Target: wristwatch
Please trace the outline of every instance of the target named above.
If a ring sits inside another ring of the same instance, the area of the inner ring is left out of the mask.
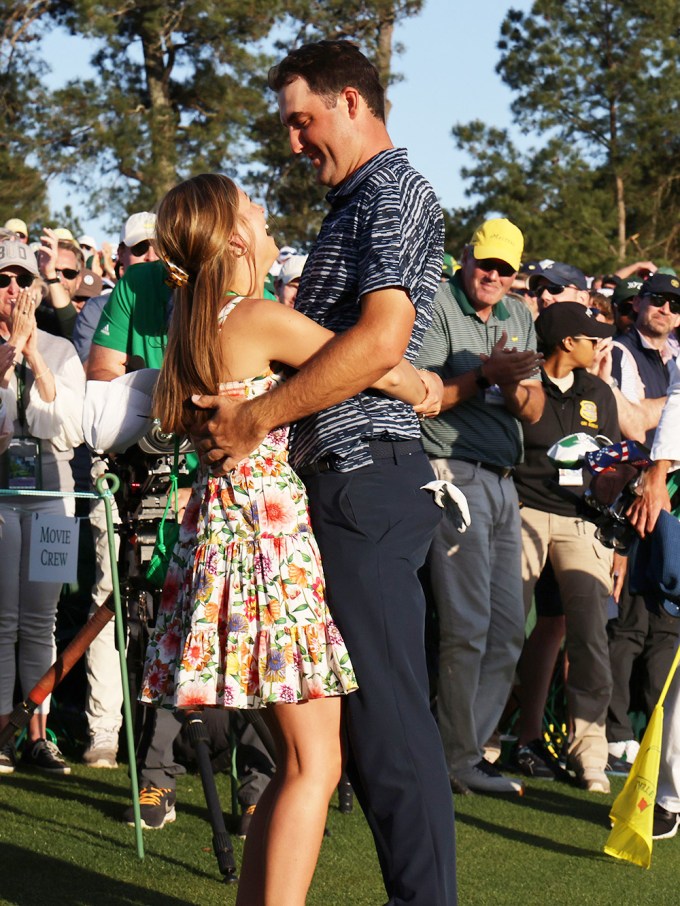
[[[52,285],[57,284],[61,282],[59,278],[55,277],[56,278],[45,279],[45,281],[48,285]]]
[[[488,389],[491,385],[490,381],[485,377],[482,370],[482,366],[480,364],[475,370],[475,382],[478,387],[482,390]]]

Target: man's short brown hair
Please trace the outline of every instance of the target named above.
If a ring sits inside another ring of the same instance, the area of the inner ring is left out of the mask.
[[[268,86],[277,92],[298,77],[303,78],[313,93],[323,97],[332,106],[337,96],[347,87],[356,88],[375,117],[385,123],[385,90],[380,83],[377,69],[353,42],[345,40],[326,40],[304,45],[290,52],[281,62],[270,69],[268,76]]]

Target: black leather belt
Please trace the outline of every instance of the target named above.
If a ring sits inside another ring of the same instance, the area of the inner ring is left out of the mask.
[[[399,456],[422,452],[423,447],[420,439],[399,441],[368,441],[369,452],[374,460],[381,460],[392,459]],[[332,456],[327,456],[296,469],[297,474],[301,477],[306,477],[321,474],[328,471],[336,471],[336,458]]]
[[[475,460],[464,457],[457,456],[452,458],[468,463],[469,463],[491,472],[502,478],[508,478],[512,477],[514,471],[513,467],[506,467]]]

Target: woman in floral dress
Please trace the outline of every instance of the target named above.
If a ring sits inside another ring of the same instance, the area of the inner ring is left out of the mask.
[[[263,707],[277,747],[277,771],[258,804],[247,839],[237,904],[291,906],[304,904],[322,840],[328,801],[340,778],[342,763],[340,738],[341,696],[358,688],[348,653],[327,608],[319,553],[311,531],[304,486],[288,464],[286,426],[272,432],[230,475],[215,477],[206,469],[195,483],[165,583],[156,627],[148,647],[141,695],[142,701],[173,708],[195,709],[207,706],[246,708]],[[265,393],[284,379],[281,363],[298,368],[333,336],[329,331],[278,302],[262,299],[264,277],[279,251],[266,229],[264,212],[226,177],[206,174],[180,184],[165,196],[158,211],[156,246],[175,287],[169,341],[156,391],[155,408],[164,430],[185,433],[198,417],[190,402],[192,394],[220,392],[243,398]],[[376,387],[414,404],[420,403],[425,390],[414,368],[403,362]]]

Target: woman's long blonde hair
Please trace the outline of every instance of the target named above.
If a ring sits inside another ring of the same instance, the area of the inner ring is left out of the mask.
[[[174,278],[173,309],[169,330],[168,344],[154,395],[154,413],[166,432],[184,433],[197,412],[190,408],[191,394],[215,395],[224,376],[218,325],[218,316],[233,282],[236,256],[244,250],[230,242],[239,229],[238,209],[239,197],[236,185],[228,177],[217,174],[203,174],[183,182],[169,191],[160,203],[156,225],[156,246],[158,255]]]

